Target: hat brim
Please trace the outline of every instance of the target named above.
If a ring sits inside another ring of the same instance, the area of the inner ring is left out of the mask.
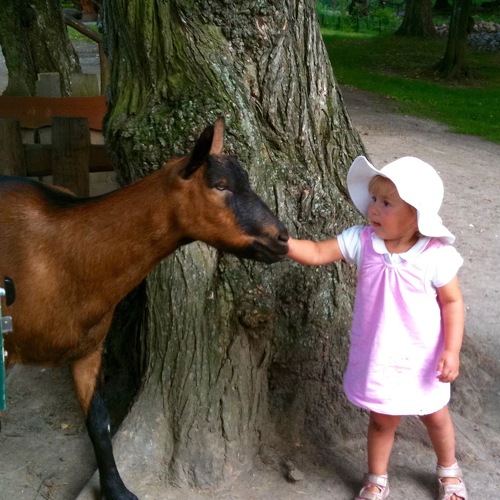
[[[427,215],[417,211],[417,216],[419,232],[423,235],[430,237],[434,237],[440,239],[444,243],[449,244],[453,244],[455,240],[455,236],[442,224],[442,220],[438,215],[434,214]]]
[[[358,156],[353,162],[348,172],[347,181],[348,190],[352,201],[358,210],[366,217],[371,198],[368,187],[371,179],[377,175],[387,176],[382,174],[363,156]]]

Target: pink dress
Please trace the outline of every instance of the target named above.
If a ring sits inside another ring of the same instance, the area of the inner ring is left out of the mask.
[[[437,299],[436,286],[442,286],[453,278],[463,261],[454,248],[433,238],[423,238],[396,263],[390,261],[383,241],[374,235],[371,227],[359,229],[361,240],[359,259],[358,280],[351,334],[351,341],[348,363],[344,378],[344,390],[349,401],[362,408],[388,415],[423,415],[433,413],[446,405],[450,398],[450,384],[440,382],[437,378],[437,366],[444,343],[440,308]],[[435,286],[436,267],[441,261],[448,269],[446,274],[448,280]],[[343,252],[346,244],[338,237]]]

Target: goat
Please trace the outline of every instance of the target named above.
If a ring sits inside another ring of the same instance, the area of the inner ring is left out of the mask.
[[[101,493],[106,499],[137,499],[123,483],[115,463],[109,429],[109,416],[98,387],[103,345],[117,304],[129,292],[163,259],[181,245],[197,240],[240,257],[271,263],[283,259],[288,251],[288,235],[284,226],[250,187],[247,175],[234,155],[223,155],[224,121],[219,119],[201,134],[190,155],[168,161],[161,169],[125,187],[98,197],[85,198],[24,178],[0,176],[0,277],[9,276],[15,284],[16,300],[4,309],[13,319],[13,332],[5,337],[6,367],[18,363],[52,366],[70,365],[77,399],[85,417],[88,433],[93,445],[100,477]]]

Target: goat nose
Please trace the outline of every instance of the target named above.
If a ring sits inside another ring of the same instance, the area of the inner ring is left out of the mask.
[[[278,240],[283,242],[285,243],[289,240],[289,236],[288,232],[286,228],[282,228],[284,229],[281,229],[278,235]]]

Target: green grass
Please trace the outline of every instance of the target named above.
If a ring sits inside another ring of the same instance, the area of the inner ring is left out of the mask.
[[[85,42],[91,42],[91,40],[90,39],[73,28],[69,26],[67,28],[68,34],[71,40]],[[86,27],[97,33],[99,32],[98,27],[95,25],[89,25]]]
[[[343,84],[393,97],[396,101],[401,112],[433,119],[444,123],[457,133],[481,136],[491,141],[500,143],[500,53],[479,52],[469,47],[468,58],[472,77],[465,81],[448,82],[439,79],[431,67],[443,57],[447,40],[430,40],[412,39],[385,34],[367,34],[338,32],[329,30],[322,30],[323,36],[337,81]]]

